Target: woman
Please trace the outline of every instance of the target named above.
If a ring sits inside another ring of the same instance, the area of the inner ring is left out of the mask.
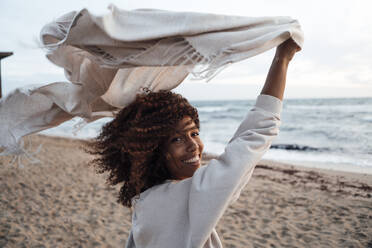
[[[113,185],[123,183],[119,195],[119,202],[133,209],[132,228],[126,247],[174,248],[179,247],[223,247],[214,228],[229,204],[238,198],[241,190],[249,180],[255,166],[263,155],[268,150],[273,139],[277,135],[280,122],[280,114],[288,65],[295,53],[299,48],[293,40],[289,39],[278,47],[264,86],[254,107],[243,121],[220,157],[201,167],[203,144],[199,136],[199,121],[197,111],[182,96],[169,92],[150,93],[138,96],[134,102],[120,112],[114,120],[106,125],[92,147],[91,153],[100,156],[92,162],[98,166],[98,173],[109,172],[108,182]]]

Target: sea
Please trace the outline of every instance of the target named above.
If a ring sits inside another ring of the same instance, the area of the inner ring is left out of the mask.
[[[264,155],[264,159],[277,161],[292,164],[319,168],[372,174],[372,98],[334,98],[330,99],[284,99],[281,123],[280,134],[274,141],[269,151]],[[200,135],[205,145],[205,152],[217,155],[221,154],[237,128],[247,113],[254,106],[254,100],[220,100],[216,101],[190,101],[198,109],[201,126]],[[102,126],[112,119],[104,118],[88,124],[78,130],[80,119],[74,119],[55,128],[43,131],[43,134],[83,139],[92,138],[98,135]]]

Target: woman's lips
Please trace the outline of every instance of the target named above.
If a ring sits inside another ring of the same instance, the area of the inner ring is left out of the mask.
[[[189,159],[183,160],[181,161],[184,163],[188,165],[196,165],[200,164],[200,159],[199,155],[197,155]]]

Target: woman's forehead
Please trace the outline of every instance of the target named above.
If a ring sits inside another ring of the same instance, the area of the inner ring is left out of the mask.
[[[195,123],[191,118],[192,117],[187,116],[185,117],[177,123],[176,127],[176,131],[180,132],[181,131],[185,131],[195,129],[197,129],[197,127]]]

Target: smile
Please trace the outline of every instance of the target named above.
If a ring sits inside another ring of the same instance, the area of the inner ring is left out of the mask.
[[[199,162],[200,159],[199,156],[196,156],[192,158],[187,160],[182,160],[183,163],[192,164],[198,162]]]

